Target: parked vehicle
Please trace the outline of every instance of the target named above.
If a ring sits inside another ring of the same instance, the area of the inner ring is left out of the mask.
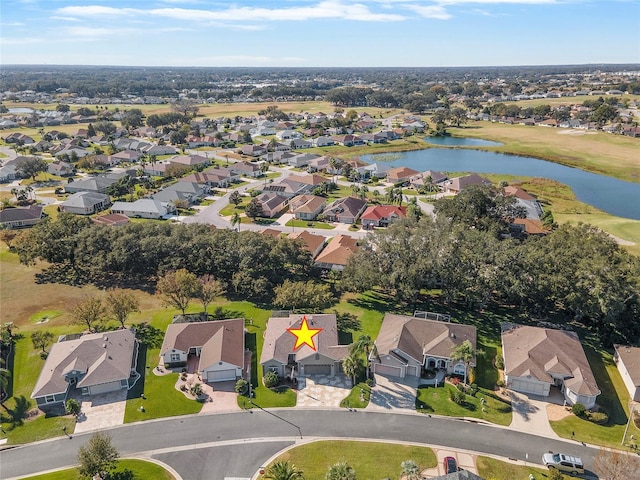
[[[567,472],[575,475],[584,473],[584,465],[582,459],[579,457],[571,456],[563,454],[555,454],[550,452],[543,455],[543,464],[550,469],[556,469],[563,472]]]
[[[445,474],[448,474],[453,473],[458,471],[458,468],[457,463],[455,458],[449,456],[444,458],[444,463],[443,461],[444,466]]]

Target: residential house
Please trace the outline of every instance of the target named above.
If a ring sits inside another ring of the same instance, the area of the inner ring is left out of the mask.
[[[260,361],[264,374],[270,371],[276,372],[279,377],[294,378],[298,376],[305,376],[318,374],[335,375],[341,372],[341,360],[348,355],[348,345],[339,345],[336,314],[311,314],[307,315],[291,314],[287,317],[272,317],[268,319]],[[316,348],[314,349],[305,344],[294,350],[297,337],[288,330],[293,329],[299,329],[303,321],[307,322],[308,328],[321,330],[312,339]]]
[[[98,193],[106,193],[107,188],[117,181],[115,178],[104,176],[97,176],[95,177],[88,177],[66,184],[64,188],[66,193],[75,193],[84,191]]]
[[[311,173],[320,171],[324,171],[326,172],[330,165],[329,162],[329,157],[325,156],[320,156],[320,157],[312,159],[308,162],[307,170]]]
[[[198,373],[205,382],[210,383],[226,381],[235,381],[242,377],[245,366],[244,318],[198,322],[172,323],[167,328],[160,352],[161,361],[166,368],[186,367],[188,373]]]
[[[290,198],[294,197],[301,194],[310,193],[313,189],[313,185],[294,180],[293,180],[291,175],[275,183],[269,183],[263,187],[263,193],[275,193]]]
[[[267,153],[268,151],[266,145],[248,144],[250,145],[242,145],[241,150],[242,154],[254,157],[258,157]]]
[[[410,178],[410,183],[416,190],[420,190],[424,188],[429,189],[433,191],[439,189],[439,185],[448,179],[448,176],[441,172],[428,170]]]
[[[124,150],[122,151],[110,156],[116,159],[118,159],[118,163],[123,161],[125,162],[129,162],[133,163],[138,161],[142,157],[142,153],[132,150]]]
[[[66,200],[61,203],[59,207],[61,211],[82,215],[90,215],[103,210],[110,205],[110,198],[108,195],[96,192],[81,191],[70,195]]]
[[[328,182],[328,179],[322,176],[313,174],[303,174],[297,175],[290,175],[287,179],[308,185],[312,187],[316,187],[321,185],[324,183]]]
[[[370,229],[374,227],[386,227],[394,221],[402,218],[406,218],[406,207],[391,205],[378,205],[374,206],[369,206],[360,217],[363,229]]]
[[[0,169],[0,182],[4,183],[6,182],[10,182],[19,178],[16,168],[18,158],[14,158],[16,159],[8,160],[1,164]]]
[[[130,222],[130,218],[125,215],[112,213],[110,214],[95,216],[91,218],[92,222],[97,225],[112,226],[110,227],[120,226],[124,225]]]
[[[312,140],[313,145],[316,147],[322,147],[331,146],[335,144],[335,142],[333,138],[328,136],[322,135]]]
[[[60,177],[72,176],[75,172],[75,168],[71,163],[63,161],[54,161],[49,163],[47,167],[47,172],[53,175],[62,176]]]
[[[202,185],[205,185],[212,188],[227,188],[230,183],[230,176],[226,174],[214,173],[197,172],[187,176],[182,179],[185,182],[190,182]]]
[[[8,144],[14,144],[22,146],[23,145],[31,145],[36,143],[34,139],[28,135],[17,132],[14,132],[3,137],[4,141]]]
[[[321,158],[321,156],[316,154],[308,154],[304,153],[302,154],[298,154],[288,158],[287,162],[290,166],[298,168],[307,167],[311,161]]]
[[[640,402],[640,347],[636,347],[625,345],[614,345],[615,352],[614,359],[626,387],[632,400],[636,402]]]
[[[424,370],[439,370],[443,373],[464,376],[467,367],[464,362],[451,360],[451,356],[454,350],[464,342],[468,340],[473,346],[474,356],[469,363],[472,368],[476,363],[475,355],[477,334],[475,326],[408,316],[392,314],[386,314],[377,338],[375,342],[376,354],[371,354],[372,369],[374,373],[402,378],[409,376],[419,378]]]
[[[331,239],[329,243],[315,259],[315,265],[322,269],[342,271],[346,265],[350,257],[360,249],[356,239],[346,235],[339,234]]]
[[[386,172],[387,181],[394,184],[409,182],[411,178],[421,173],[408,167],[397,167],[391,169]]]
[[[280,213],[287,207],[290,197],[274,192],[264,192],[257,196],[256,200],[262,207],[263,216],[272,218]]]
[[[112,204],[111,211],[113,213],[125,215],[130,218],[161,219],[174,210],[171,205],[165,204],[159,200],[151,198],[144,198],[131,202],[117,201]]]
[[[233,183],[240,182],[241,175],[239,173],[235,172],[229,167],[209,167],[202,172],[208,175],[216,175],[222,177],[227,178],[228,183]]]
[[[231,172],[241,176],[255,178],[264,174],[260,169],[260,165],[255,163],[245,162],[236,162],[229,167]]]
[[[597,396],[601,393],[577,334],[571,331],[502,323],[502,348],[505,366],[504,370],[506,384],[509,389],[519,392],[549,397],[552,387],[559,388],[568,404],[582,403],[588,410],[595,406]]]
[[[323,213],[326,219],[331,222],[336,222],[350,224],[355,224],[360,216],[366,208],[367,204],[366,200],[351,196],[338,199],[328,206]]]
[[[205,196],[209,189],[205,187],[204,189],[200,184],[194,182],[180,181],[167,187],[166,187],[153,195],[153,198],[161,201],[162,202],[171,202],[175,204],[175,200],[184,200],[189,206]]]
[[[150,145],[148,144],[139,149],[141,151],[145,154],[149,156],[154,155],[158,156],[163,155],[173,155],[178,152],[172,147],[168,145]]]
[[[58,405],[63,405],[70,391],[77,390],[83,395],[95,395],[132,388],[139,376],[136,371],[137,353],[137,342],[134,334],[129,328],[105,332],[83,335],[79,337],[73,336],[69,339],[62,337],[51,347],[31,396],[35,400],[39,408],[45,409]]]
[[[364,145],[365,141],[358,136],[351,134],[347,134],[343,135],[331,135],[331,139],[336,143],[343,146],[349,146]]]
[[[321,213],[324,208],[327,200],[323,197],[312,195],[299,195],[290,200],[289,204],[290,210],[294,215],[296,219],[303,220],[313,220]]]
[[[299,138],[297,138],[290,141],[290,148],[293,150],[309,148],[313,148],[314,146],[313,142],[305,139]]]
[[[288,238],[295,241],[299,241],[303,244],[304,249],[311,253],[313,259],[315,259],[319,253],[323,250],[327,240],[327,238],[321,235],[317,235],[313,234],[306,230],[300,230],[287,234]]]
[[[43,215],[43,207],[39,205],[30,205],[29,207],[11,208],[5,208],[0,211],[0,227],[9,229],[18,228],[23,228],[32,226],[38,223],[41,219]]]
[[[299,132],[292,130],[288,129],[286,130],[282,130],[277,132],[276,134],[276,138],[281,141],[298,139],[302,138],[302,134]]]
[[[450,193],[457,194],[466,188],[468,188],[474,185],[491,185],[491,182],[487,179],[475,173],[465,176],[452,178],[442,183],[442,188],[445,193]]]
[[[204,156],[196,155],[190,154],[192,155],[183,155],[171,157],[168,161],[171,163],[181,165],[192,169],[197,167],[201,167],[208,166],[210,162],[209,158]]]
[[[271,228],[267,228],[260,230],[261,235],[266,235],[276,239],[281,237],[284,234],[279,230],[278,230]]]
[[[167,175],[167,172],[171,165],[171,162],[150,162],[152,163],[147,163],[143,165],[143,171],[145,175],[164,177]]]

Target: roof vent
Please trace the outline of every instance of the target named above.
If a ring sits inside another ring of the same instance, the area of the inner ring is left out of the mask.
[[[456,338],[456,334],[453,332],[452,331],[450,335],[451,337],[451,338],[455,339]]]
[[[101,347],[106,349],[107,348],[107,344],[105,343],[104,343],[101,345],[103,346]]]

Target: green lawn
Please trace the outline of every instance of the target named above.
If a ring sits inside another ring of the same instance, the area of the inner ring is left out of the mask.
[[[619,372],[610,353],[602,350],[597,351],[589,344],[591,339],[582,336],[584,349],[595,377],[598,386],[602,392],[597,399],[598,405],[602,406],[609,416],[609,422],[603,426],[572,415],[559,421],[550,421],[551,426],[556,433],[565,438],[571,438],[571,432],[575,432],[575,439],[589,443],[603,445],[615,448],[621,448],[624,432],[628,422],[629,410],[629,396]],[[640,438],[640,431],[631,421],[626,441],[629,442],[630,436],[634,435],[636,439]]]
[[[485,420],[492,423],[506,426],[510,424],[512,419],[511,408],[510,403],[501,399],[491,391],[484,389],[480,389],[476,396],[467,395],[465,402],[461,405],[454,403],[449,397],[450,392],[455,391],[456,387],[450,384],[445,384],[445,386],[436,388],[424,386],[419,387],[416,402],[416,411],[423,413],[431,413],[442,415],[460,417],[471,417]],[[485,404],[480,403],[483,397],[485,400]],[[485,412],[481,411],[484,407]]]
[[[303,229],[306,228],[325,229],[330,230],[336,228],[331,225],[324,222],[312,221],[300,220],[296,220],[290,219],[286,224],[286,226],[291,227],[298,227]]]
[[[176,478],[158,464],[136,459],[123,459],[118,462],[118,466],[115,472],[123,472],[129,469],[133,474],[132,480],[173,480]],[[83,480],[76,468],[72,468],[30,477],[26,477],[22,480]]]
[[[371,388],[364,382],[360,382],[353,387],[347,397],[341,401],[340,406],[346,408],[366,408],[369,403],[371,392]]]
[[[476,460],[476,466],[481,477],[494,480],[502,480],[527,479],[532,474],[535,479],[543,479],[549,477],[549,470],[535,467],[514,464],[501,461],[491,458],[482,456],[478,456]],[[563,476],[564,479],[569,479],[574,477],[567,476]],[[537,459],[533,459],[537,463],[540,461]]]
[[[258,407],[267,408],[290,407],[295,407],[297,400],[296,392],[288,387],[284,386],[277,387],[273,389],[266,388],[264,385],[260,384],[258,387],[253,389],[254,396],[252,405],[247,396],[238,396],[238,405],[244,409],[249,409]]]
[[[417,446],[388,443],[345,441],[318,441],[296,447],[279,456],[275,461],[289,461],[302,470],[306,480],[323,480],[327,471],[330,466],[338,462],[344,461],[354,469],[358,479],[364,479],[399,478],[402,471],[400,464],[406,460],[414,460],[422,469],[435,467],[437,463],[436,456],[430,448]]]

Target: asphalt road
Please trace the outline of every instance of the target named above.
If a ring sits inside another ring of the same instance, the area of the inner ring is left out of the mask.
[[[279,410],[177,417],[121,426],[108,431],[121,456],[150,456],[171,465],[185,480],[218,479],[222,480],[225,476],[251,478],[270,456],[300,438],[300,431],[303,437],[358,438],[386,441],[394,440],[456,448],[527,461],[540,464],[542,454],[548,451],[561,452],[582,457],[588,468],[598,450],[573,442],[553,440],[503,428],[442,417],[431,417],[423,415],[368,412],[352,412],[341,410],[317,410],[285,409]],[[4,480],[75,464],[78,448],[86,442],[90,434],[82,434],[69,439],[65,437],[6,450],[0,452],[0,477]]]

